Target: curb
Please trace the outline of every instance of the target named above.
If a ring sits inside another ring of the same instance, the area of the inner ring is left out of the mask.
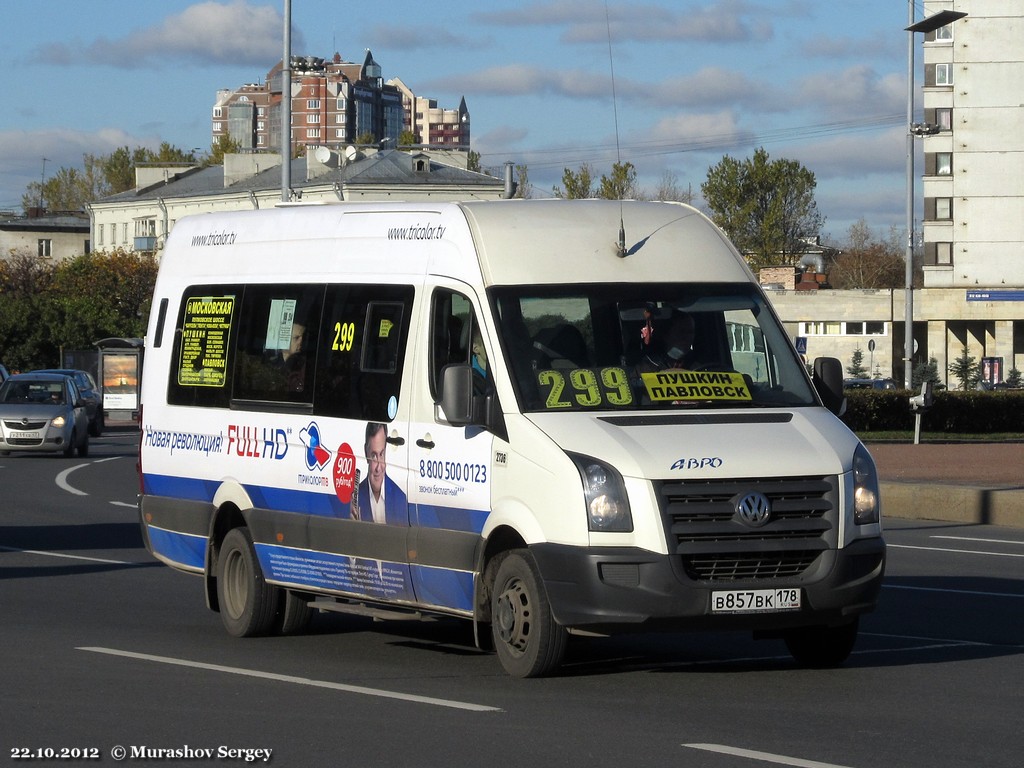
[[[942,521],[1024,528],[1024,487],[1008,487],[1000,488],[953,485],[882,481],[880,485],[883,517]]]

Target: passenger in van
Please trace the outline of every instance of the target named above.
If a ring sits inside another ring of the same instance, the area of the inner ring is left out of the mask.
[[[665,327],[654,327],[648,322],[641,332],[642,342],[644,346],[644,354],[637,366],[639,372],[650,372],[671,369],[683,369],[694,365],[693,343],[695,335],[695,325],[693,317],[687,313],[674,310]]]
[[[407,501],[404,491],[386,475],[386,425],[379,422],[367,422],[364,449],[368,467],[367,476],[358,486],[358,502],[360,519],[364,521],[389,524],[404,525],[408,523]]]
[[[487,377],[487,357],[480,332],[479,327],[474,323],[470,353],[470,360],[473,371],[485,378]]]
[[[283,371],[286,383],[285,387],[288,392],[301,392],[305,389],[306,371],[306,356],[303,351],[303,346],[306,333],[306,326],[299,322],[293,322],[291,329],[288,347],[274,353],[270,358],[270,363]]]

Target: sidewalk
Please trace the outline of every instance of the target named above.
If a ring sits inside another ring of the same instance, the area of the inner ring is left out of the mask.
[[[867,443],[878,468],[881,484],[883,515],[890,517],[988,524],[1024,528],[1024,443],[891,443]]]

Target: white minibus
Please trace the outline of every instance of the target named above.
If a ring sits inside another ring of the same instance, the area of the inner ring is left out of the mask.
[[[461,617],[472,622],[478,645],[493,648],[508,674],[529,678],[556,670],[571,635],[660,630],[741,630],[784,639],[795,661],[807,666],[840,665],[855,645],[859,616],[875,607],[885,562],[876,468],[867,450],[842,422],[842,367],[836,359],[817,359],[810,373],[740,254],[702,213],[682,204],[599,200],[511,200],[507,201],[283,205],[271,210],[196,215],[178,220],[163,250],[148,331],[141,393],[140,512],[146,546],[159,561],[204,578],[207,602],[234,636],[300,632],[315,611],[347,611],[382,617]]]

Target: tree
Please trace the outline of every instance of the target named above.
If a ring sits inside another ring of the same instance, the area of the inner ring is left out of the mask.
[[[829,275],[829,281],[835,289],[852,289],[856,288],[881,289],[903,287],[905,280],[905,257],[895,236],[886,241],[877,240],[863,218],[853,224],[848,231],[848,241],[836,258]]]
[[[692,204],[694,200],[694,193],[690,185],[685,192],[680,188],[677,175],[672,171],[665,169],[654,194],[654,199],[662,201],[670,201],[683,202],[688,204]]]
[[[861,348],[857,347],[852,354],[850,363],[846,369],[851,378],[866,378],[869,372],[867,368],[863,363],[864,354]]]
[[[617,162],[612,165],[612,171],[610,176],[601,175],[598,193],[599,198],[614,200],[635,199],[637,195],[636,180],[636,170],[632,163],[628,162],[624,163]]]
[[[589,164],[585,163],[580,167],[577,173],[568,168],[563,169],[562,182],[564,189],[556,186],[552,189],[555,197],[571,199],[586,199],[594,196],[593,187],[593,173]]]
[[[528,171],[528,167],[524,164],[517,164],[515,167],[516,176],[517,180],[516,185],[516,191],[514,197],[520,199],[526,199],[532,197],[532,186],[529,180]]]
[[[912,385],[914,389],[919,389],[923,382],[927,381],[933,383],[933,388],[937,389],[943,387],[938,372],[938,365],[935,357],[930,357],[927,363],[920,363],[912,370]]]
[[[965,342],[962,348],[961,354],[948,365],[948,371],[960,381],[960,390],[965,391],[971,390],[976,388],[981,378],[981,364],[969,352],[968,346]]]
[[[211,148],[209,153],[202,163],[203,167],[208,167],[216,165],[223,165],[225,155],[238,153],[240,149],[240,143],[226,134],[222,134],[211,144]]]
[[[398,148],[410,148],[419,143],[416,135],[413,131],[406,129],[401,132],[396,143]]]
[[[473,150],[470,150],[467,155],[467,170],[474,172],[483,172],[480,153]]]
[[[712,219],[722,228],[754,268],[782,264],[795,265],[809,244],[819,233],[824,220],[818,211],[814,196],[816,182],[814,174],[796,161],[781,159],[770,162],[768,152],[760,147],[752,158],[741,162],[728,156],[710,169],[701,189]]]

